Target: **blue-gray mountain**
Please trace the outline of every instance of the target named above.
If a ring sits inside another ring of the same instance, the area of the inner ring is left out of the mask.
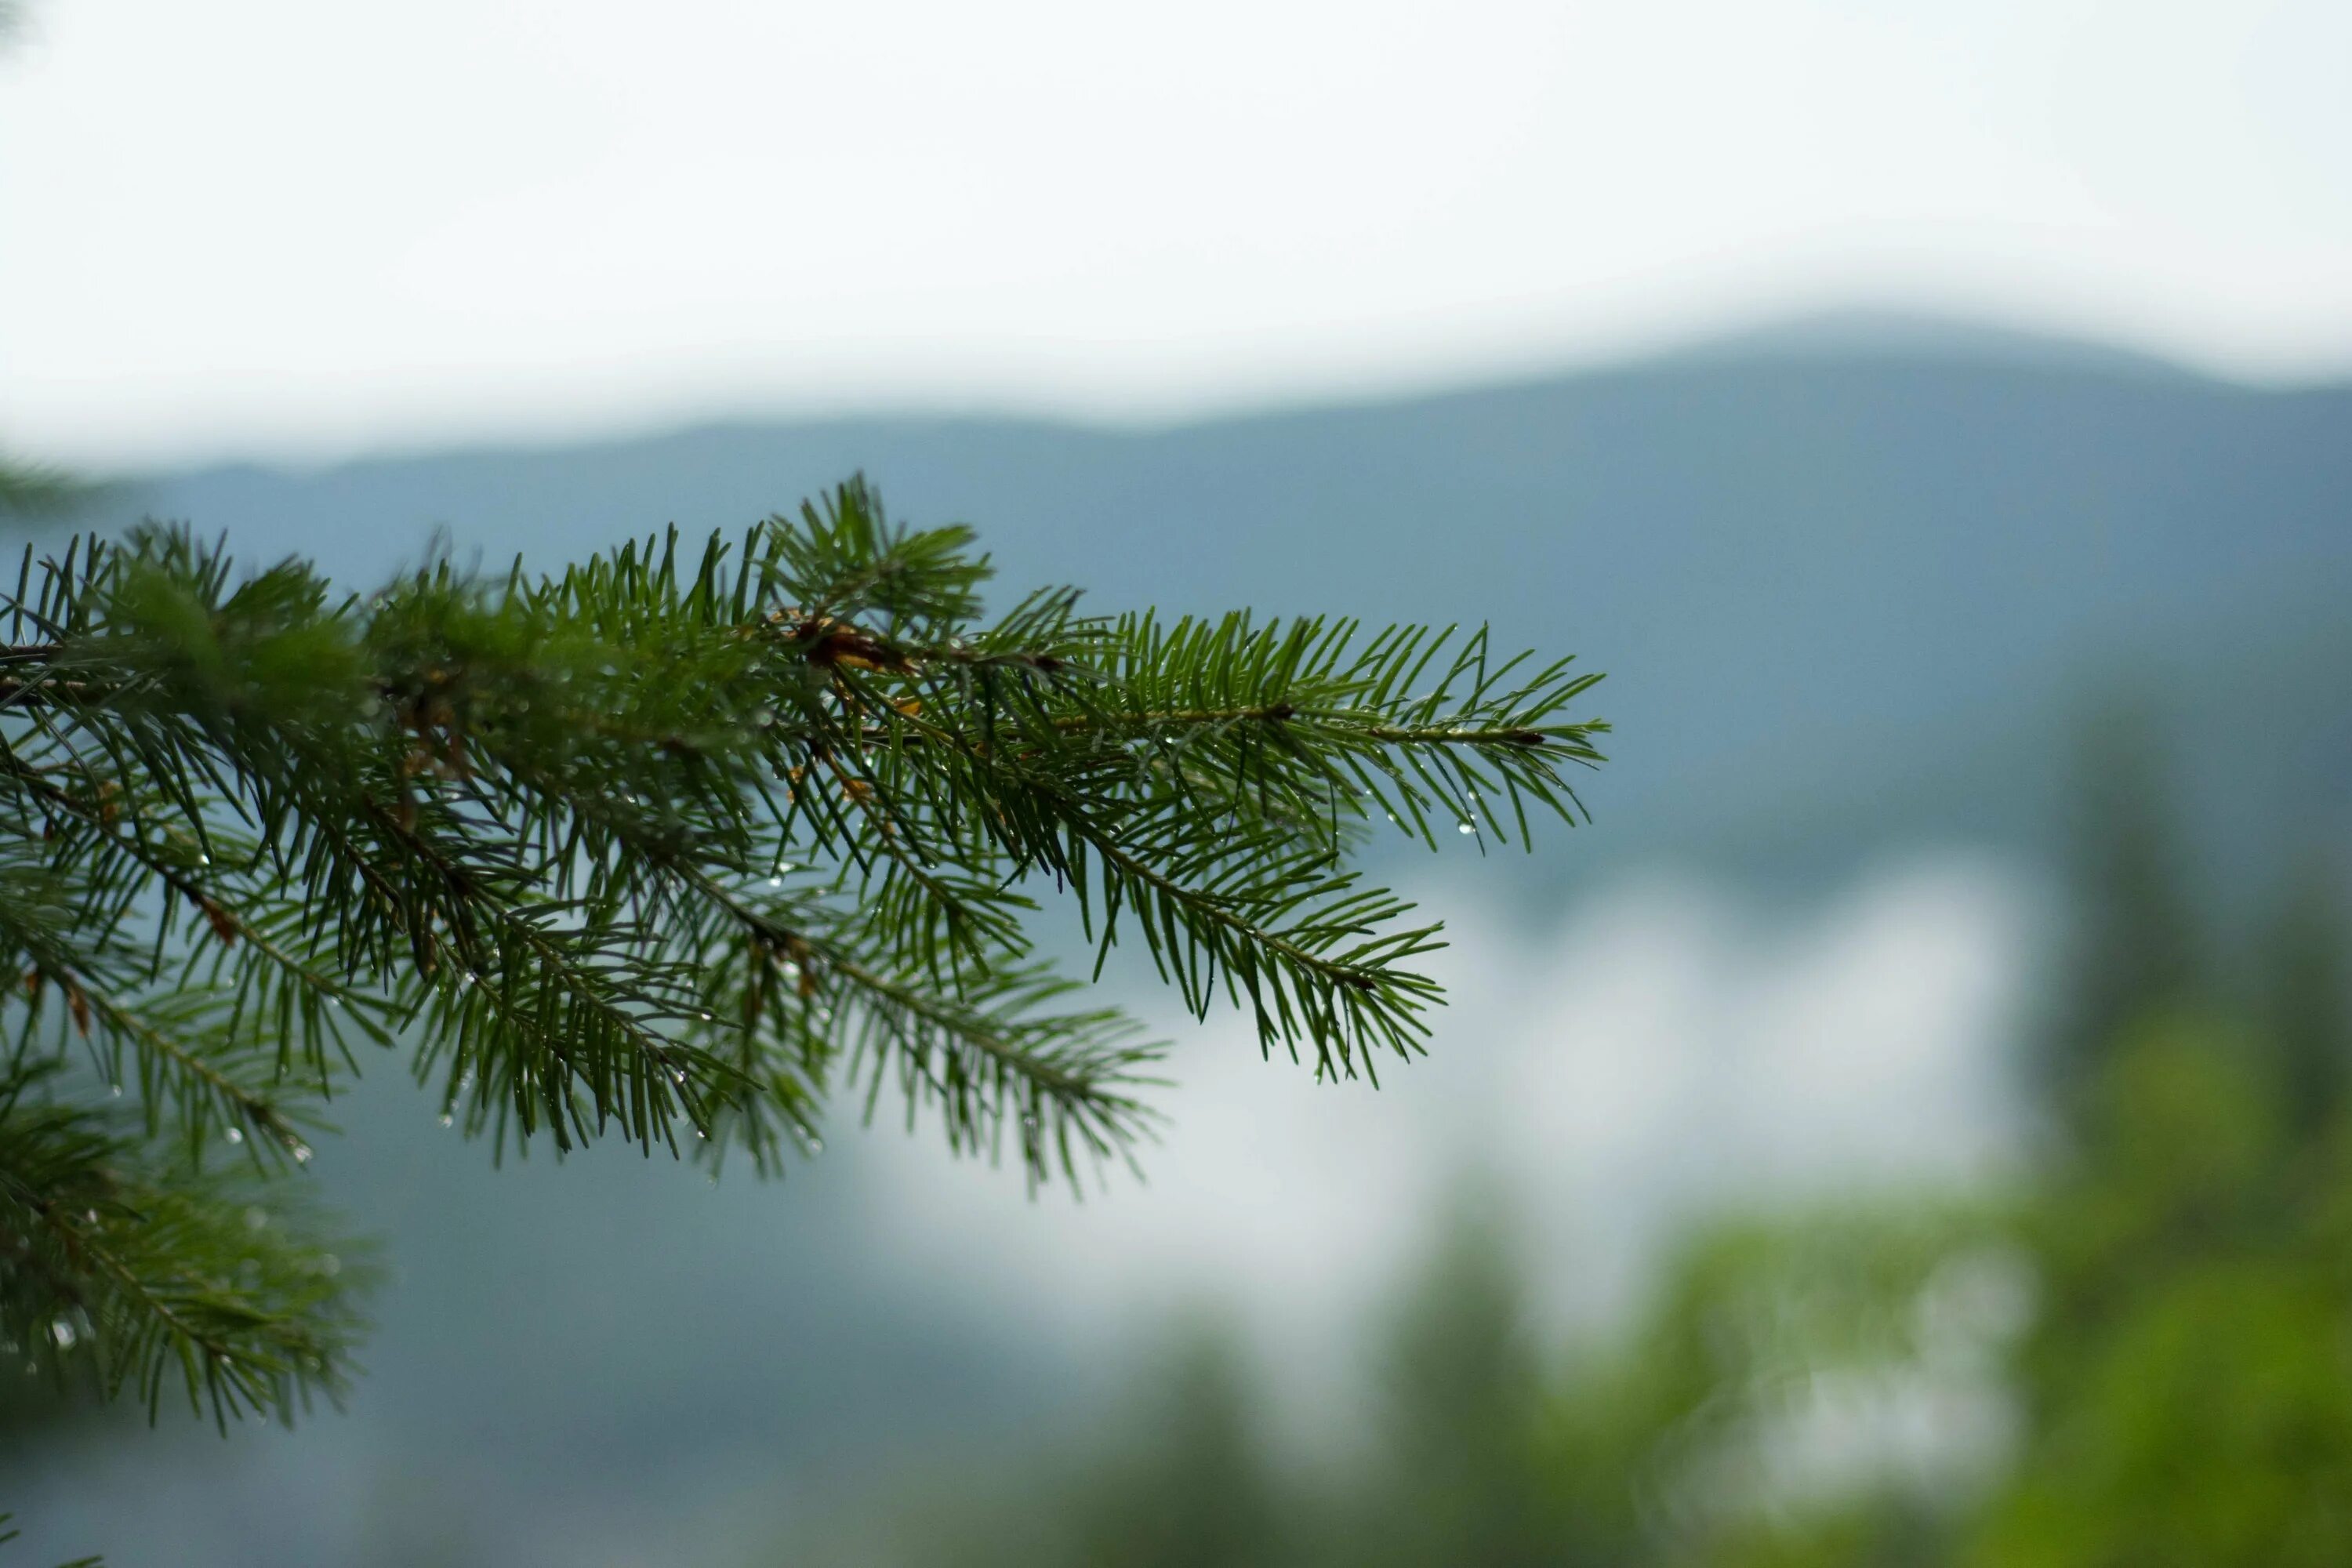
[[[358,582],[415,557],[436,527],[463,549],[549,563],[673,521],[694,530],[741,524],[862,468],[902,516],[975,523],[1012,584],[1075,581],[1107,606],[1345,611],[1369,619],[1492,620],[1499,645],[1575,651],[1611,674],[1594,705],[1618,724],[1614,762],[1588,791],[1600,827],[1539,872],[1553,886],[1607,858],[1668,852],[1751,869],[1832,869],[1892,836],[2030,839],[2046,821],[2066,722],[2105,693],[2130,692],[2171,723],[2220,867],[2260,864],[2344,798],[2352,765],[2352,387],[2265,392],[2214,382],[2126,355],[1989,331],[1864,317],[1830,319],[1629,369],[1370,405],[1318,408],[1141,432],[978,418],[886,417],[722,426],[577,447],[403,457],[299,474],[240,467],[165,477],[132,492],[148,510],[227,530],[253,552],[308,548]]]

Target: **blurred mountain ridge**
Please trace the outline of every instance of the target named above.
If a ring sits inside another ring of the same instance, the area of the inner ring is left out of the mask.
[[[861,469],[904,517],[974,523],[1012,588],[1077,582],[1105,608],[1347,612],[1370,620],[1491,621],[1497,647],[1572,650],[1611,675],[1592,700],[1618,726],[1613,763],[1591,782],[1596,830],[1542,863],[1566,879],[1592,859],[1681,854],[1759,870],[1843,868],[1864,835],[2030,840],[2081,708],[2127,692],[2162,710],[2207,817],[2226,838],[2247,819],[2323,816],[2352,771],[2352,734],[2336,676],[2352,658],[2343,605],[2352,573],[2352,386],[2261,390],[2200,377],[2121,351],[1923,317],[1844,311],[1615,369],[1417,397],[1242,416],[1149,431],[974,416],[890,416],[726,424],[582,445],[375,458],[304,472],[239,465],[150,478],[122,506],[226,530],[254,558],[304,548],[356,584],[417,558],[438,528],[462,556],[549,565],[663,525],[733,529]],[[2217,750],[2276,798],[2250,802],[2200,776]],[[2216,859],[2255,852],[2242,833]]]
[[[1906,360],[1931,363],[1978,363],[2196,380],[2200,373],[2162,354],[2095,337],[2010,323],[1985,317],[1902,307],[1854,305],[1793,313],[1714,332],[1654,357],[1670,362],[1808,360]]]

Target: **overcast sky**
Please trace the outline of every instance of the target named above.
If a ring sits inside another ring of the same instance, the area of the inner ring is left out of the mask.
[[[227,452],[314,455],[465,437],[637,426],[715,413],[898,405],[1030,406],[1120,419],[1424,384],[1612,358],[1726,325],[1840,302],[1925,304],[2114,338],[2259,379],[2344,374],[2352,358],[2352,0],[1664,0],[1332,4],[710,0],[412,0],[399,6],[274,0],[37,0],[0,75],[0,439],[61,458],[142,461]]]

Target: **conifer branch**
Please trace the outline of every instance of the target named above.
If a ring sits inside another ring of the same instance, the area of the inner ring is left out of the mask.
[[[0,1337],[58,1379],[87,1374],[109,1395],[129,1386],[152,1413],[175,1372],[193,1407],[220,1422],[252,1412],[289,1417],[315,1393],[339,1396],[352,1370],[349,1357],[362,1324],[354,1304],[370,1274],[365,1255],[337,1256],[317,1239],[314,1217],[286,1184],[207,1167],[157,1169],[141,1135],[107,1112],[47,1102],[39,1092],[58,1066],[19,1053],[0,1066]]]
[[[1569,716],[1597,677],[1489,657],[1485,634],[1322,619],[1096,617],[1066,588],[1035,592],[989,621],[970,531],[892,526],[861,481],[696,552],[672,529],[547,575],[477,576],[438,558],[369,595],[341,593],[299,559],[239,574],[223,544],[160,527],[23,560],[0,619],[0,975],[32,974],[0,995],[15,1053],[0,1112],[55,1161],[1,1172],[0,1226],[28,1242],[0,1260],[0,1328],[22,1342],[79,1312],[151,1401],[167,1363],[222,1416],[335,1384],[354,1323],[345,1294],[276,1283],[252,1300],[201,1261],[223,1242],[215,1135],[247,1146],[247,1182],[281,1181],[310,1157],[307,1119],[359,1061],[345,1034],[404,1051],[447,1119],[505,1147],[618,1137],[719,1162],[732,1146],[771,1169],[791,1146],[814,1147],[828,1094],[861,1089],[869,1119],[888,1090],[965,1153],[1014,1146],[1033,1182],[1134,1161],[1161,1050],[1113,1008],[1066,1008],[1074,985],[1034,961],[1024,921],[1047,886],[1076,895],[1097,972],[1131,932],[1190,1012],[1245,1008],[1262,1045],[1345,1078],[1422,1050],[1438,989],[1413,963],[1439,945],[1439,927],[1348,868],[1348,855],[1383,820],[1423,842],[1532,843],[1533,818],[1582,819],[1570,773],[1598,763],[1601,723]],[[82,1053],[135,1100],[85,1108],[59,1073]],[[163,1225],[59,1195],[109,1182],[175,1217]],[[176,1165],[149,1163],[116,1113],[181,1135]]]

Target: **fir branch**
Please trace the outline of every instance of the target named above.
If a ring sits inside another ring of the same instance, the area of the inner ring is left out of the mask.
[[[287,1184],[207,1168],[156,1169],[142,1136],[115,1114],[50,1099],[56,1066],[20,1054],[0,1067],[0,1336],[60,1379],[83,1372],[109,1396],[127,1387],[155,1414],[168,1383],[178,1381],[194,1408],[221,1423],[251,1413],[289,1419],[317,1393],[339,1398],[352,1371],[350,1355],[362,1324],[354,1304],[370,1274],[363,1250],[329,1251],[308,1208]]]
[[[673,528],[547,575],[477,576],[440,557],[367,596],[341,593],[299,559],[240,575],[224,542],[154,526],[24,560],[0,608],[0,1338],[156,1406],[168,1382],[219,1423],[341,1390],[360,1327],[354,1287],[296,1196],[320,1110],[366,1043],[402,1051],[447,1121],[520,1150],[614,1137],[719,1162],[740,1148],[763,1171],[817,1143],[827,1100],[845,1089],[872,1119],[887,1093],[961,1153],[1014,1154],[1033,1184],[1136,1163],[1165,1047],[1032,958],[1025,920],[1047,885],[1076,896],[1097,970],[1129,932],[1196,1017],[1223,1001],[1248,1011],[1262,1047],[1348,1078],[1423,1050],[1439,989],[1416,968],[1441,928],[1351,871],[1347,857],[1381,820],[1425,842],[1532,843],[1536,819],[1583,820],[1571,773],[1599,763],[1601,722],[1570,716],[1597,677],[1489,655],[1485,633],[1346,621],[1087,616],[1073,589],[1043,589],[983,619],[989,566],[964,528],[905,528],[856,480],[800,510],[692,551]]]
[[[747,1142],[764,1164],[781,1137],[803,1138],[841,1051],[946,1109],[951,1142],[1035,1117],[1087,1158],[1125,1157],[1145,1118],[1131,1091],[1150,1055],[1119,1043],[1110,1019],[1041,1012],[1053,983],[1029,964],[1022,919],[1042,878],[1076,891],[1098,967],[1127,928],[1196,1016],[1223,996],[1251,1012],[1262,1042],[1345,1077],[1421,1049],[1437,988],[1412,967],[1439,930],[1344,868],[1362,826],[1386,819],[1433,846],[1448,823],[1478,842],[1530,841],[1533,816],[1583,816],[1567,772],[1597,763],[1601,723],[1566,717],[1595,677],[1488,656],[1485,635],[1320,619],[1091,617],[1069,589],[1033,593],[992,624],[980,619],[988,567],[966,530],[903,528],[856,481],[808,506],[693,552],[672,529],[546,577],[477,578],[439,559],[372,596],[340,595],[299,560],[238,579],[224,546],[154,529],[21,568],[0,674],[0,808],[34,861],[79,878],[71,902],[100,945],[144,923],[186,976],[209,975],[196,1062],[237,1059],[271,1011],[299,1036],[317,1089],[338,1014],[420,1033],[414,1060],[474,1131],[550,1132],[560,1150],[614,1127],[648,1148]],[[766,903],[732,891],[788,863],[806,868],[803,888]],[[65,968],[111,1006],[108,1029],[129,1036],[143,1005]],[[1024,1141],[1033,1174],[1071,1159]]]

